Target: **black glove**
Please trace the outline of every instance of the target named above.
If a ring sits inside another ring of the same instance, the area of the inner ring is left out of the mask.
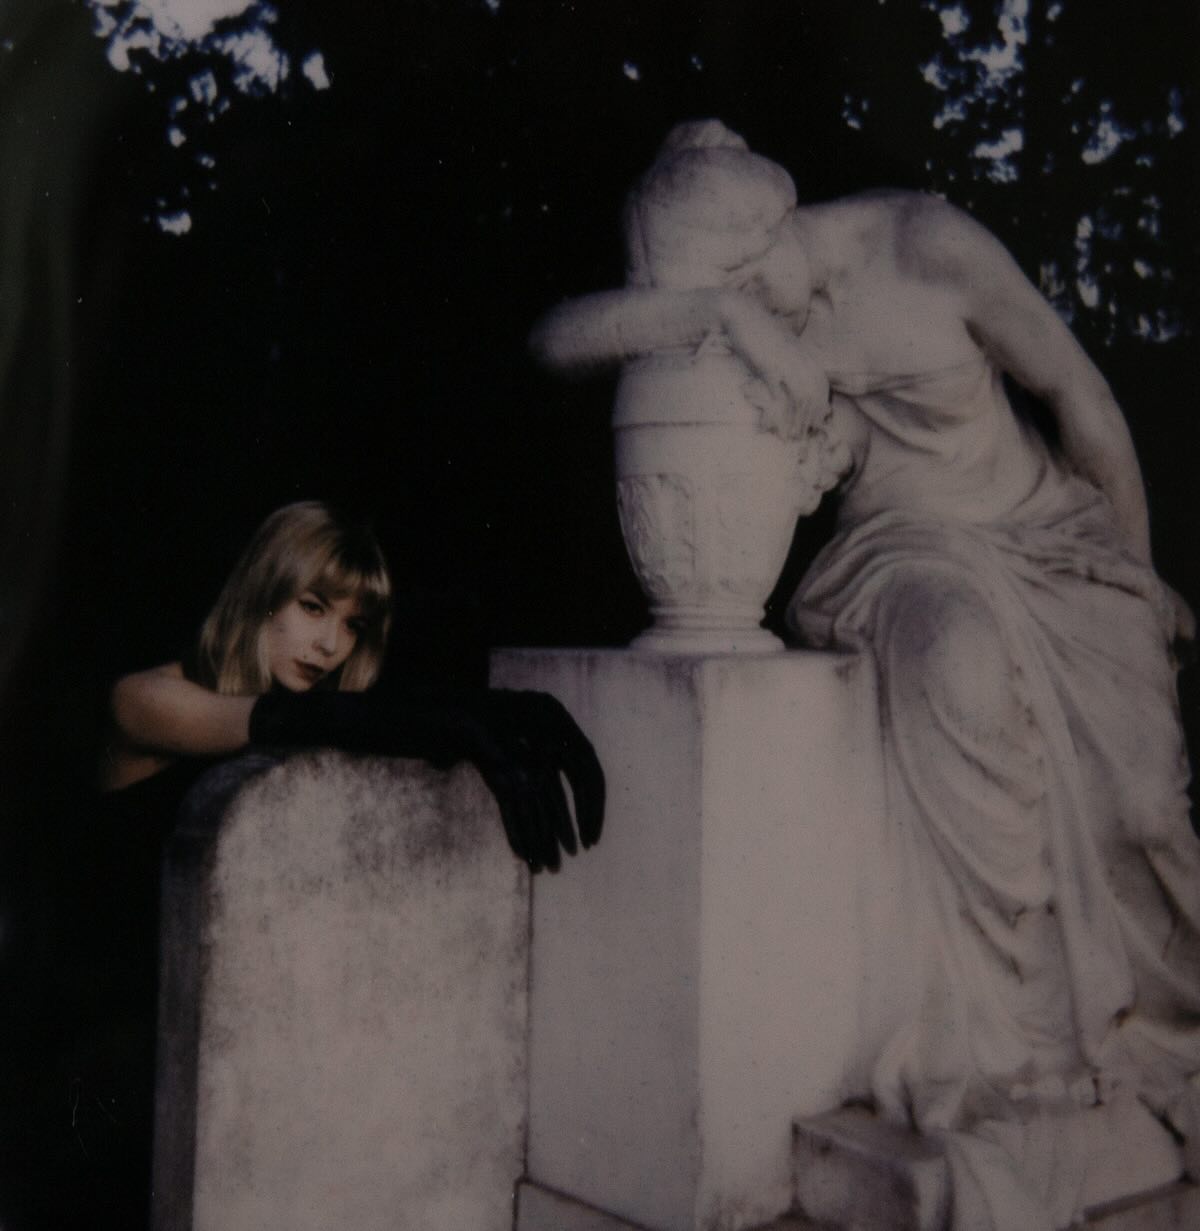
[[[605,801],[605,779],[594,749],[565,708],[550,694],[532,691],[493,690],[461,697],[452,707],[456,729],[463,737],[466,750],[459,754],[474,763],[498,801],[510,845],[535,871],[544,866],[556,871],[560,863],[560,849],[576,854],[575,834],[560,775],[565,776],[572,789],[579,840],[585,849],[593,845],[601,834]]]
[[[560,867],[560,849],[574,855],[578,846],[560,774],[566,777],[572,789],[580,844],[587,849],[598,840],[602,827],[605,797],[604,775],[592,747],[564,707],[547,693],[493,690],[438,698],[395,698],[369,692],[271,692],[258,699],[250,715],[250,735],[252,743],[279,746],[333,746],[349,750],[419,758],[443,768],[463,759],[473,762],[497,801],[510,847],[535,871]]]

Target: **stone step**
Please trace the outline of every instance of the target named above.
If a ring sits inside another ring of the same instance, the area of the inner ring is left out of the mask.
[[[517,1213],[515,1225],[518,1231],[646,1231],[626,1221],[581,1202],[528,1181],[523,1181],[517,1188]]]
[[[652,1231],[650,1229],[529,1181],[521,1181],[517,1191],[517,1231]],[[786,1215],[764,1226],[757,1227],[753,1231],[827,1231],[797,1212]]]
[[[796,1124],[795,1187],[797,1209],[816,1222],[845,1231],[939,1231],[945,1225],[948,1203],[947,1163],[939,1142],[882,1121],[865,1108],[848,1108],[800,1122]],[[1089,1223],[1110,1231],[1142,1231],[1135,1217],[1146,1218],[1149,1206],[1186,1209],[1196,1228],[1200,1223],[1194,1212],[1195,1186],[1178,1184],[1183,1170],[1180,1150],[1170,1135],[1142,1104],[1129,1100],[1119,1104],[1062,1113],[1059,1132],[1073,1135],[1088,1162],[1086,1172],[1076,1180]],[[1155,1213],[1154,1217],[1172,1218],[1171,1213]],[[1189,1225],[1167,1221],[1161,1226]],[[1145,1225],[1158,1229],[1157,1221]]]
[[[865,1109],[849,1108],[797,1122],[795,1145],[795,1205],[810,1219],[849,1231],[940,1231],[946,1211],[946,1162],[940,1150],[926,1139],[882,1121]]]
[[[939,1142],[885,1122],[863,1108],[848,1108],[796,1123],[794,1211],[753,1231],[944,1231],[948,1209],[948,1174],[945,1156]],[[1180,1180],[1182,1169],[1179,1150],[1168,1133],[1140,1103],[1127,1102],[1062,1114],[1060,1132],[1080,1135],[1090,1164],[1081,1182],[1086,1219],[1076,1227],[1096,1231],[1196,1231],[1200,1226],[1200,1187]],[[518,1231],[695,1231],[690,1228],[649,1228],[526,1180],[518,1187]]]
[[[1154,1191],[1094,1208],[1077,1231],[1196,1231],[1200,1226],[1200,1188],[1190,1183],[1176,1182]],[[645,1231],[649,1229],[526,1181],[518,1187],[518,1231]],[[754,1231],[841,1231],[855,1224],[819,1222],[798,1211],[784,1216]],[[884,1221],[861,1221],[854,1231],[891,1231],[895,1210],[884,1212]],[[861,1213],[867,1220],[876,1218],[879,1211],[869,1209],[865,1203]]]

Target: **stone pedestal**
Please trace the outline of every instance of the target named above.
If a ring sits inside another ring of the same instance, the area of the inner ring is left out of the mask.
[[[550,690],[567,705],[596,746],[608,778],[610,807],[599,847],[534,884],[531,978],[529,1181],[518,1221],[522,1231],[540,1231],[553,1201],[562,1230],[631,1224],[657,1231],[735,1231],[765,1223],[787,1210],[792,1198],[792,1120],[833,1108],[865,1087],[864,1059],[887,1024],[887,940],[898,917],[884,870],[882,775],[871,663],[856,656],[799,652],[726,655],[659,655],[626,651],[505,651],[492,660],[495,685]],[[561,1220],[580,1207],[577,1224]]]
[[[413,761],[360,759],[328,752],[295,757],[250,781],[224,806],[185,822],[170,844],[164,871],[164,940],[154,1207],[154,1231],[397,1231],[511,1231],[513,1184],[521,1172],[524,1140],[528,876],[508,849],[493,800],[473,768],[441,773]]]

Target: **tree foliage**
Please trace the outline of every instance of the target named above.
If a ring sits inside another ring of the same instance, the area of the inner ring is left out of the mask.
[[[1126,8],[1100,0],[925,0],[918,22],[905,5],[850,0],[870,46],[858,63],[867,67],[889,46],[903,45],[895,26],[921,30],[921,45],[902,82],[861,72],[845,92],[845,123],[886,142],[896,109],[918,116],[908,135],[920,152],[926,185],[991,222],[1009,241],[1064,317],[1089,337],[1106,345],[1123,336],[1157,344],[1190,332],[1194,314],[1186,266],[1195,249],[1188,198],[1197,147],[1190,121],[1190,53],[1197,36],[1196,6],[1170,3],[1133,17]]]

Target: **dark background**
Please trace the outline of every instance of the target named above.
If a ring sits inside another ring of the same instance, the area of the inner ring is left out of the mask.
[[[0,794],[0,971],[5,981],[5,1056],[37,1056],[65,868],[77,860],[107,686],[116,674],[179,656],[248,535],[269,510],[294,498],[327,497],[372,518],[400,580],[399,621],[386,675],[482,679],[487,647],[503,644],[623,644],[645,623],[644,604],[623,553],[612,494],[608,377],[566,383],[537,371],[524,352],[529,325],[559,298],[621,282],[618,218],[623,194],[675,120],[716,114],[792,171],[803,201],[880,185],[942,190],[998,233],[1033,277],[1047,261],[1067,270],[1061,305],[1114,387],[1130,421],[1149,486],[1159,570],[1194,602],[1200,599],[1200,563],[1190,548],[1196,444],[1197,145],[1191,110],[1199,18],[1193,0],[1130,9],[1111,0],[1032,3],[1023,72],[1002,97],[976,94],[968,57],[955,88],[967,101],[965,120],[934,128],[940,101],[920,69],[946,46],[935,6],[888,0],[608,0],[592,3],[460,0],[286,0],[274,32],[296,63],[283,93],[241,98],[212,122],[194,122],[178,151],[166,142],[167,106],[201,62],[145,63],[141,78],[110,69],[81,2],[13,0],[0,65],[0,255],[20,250],[25,266],[0,265],[0,309],[20,316],[16,359],[1,359],[0,478],[5,478],[0,627],[6,639]],[[1026,135],[1014,182],[989,181],[969,152],[1017,114]],[[1071,290],[1077,219],[1088,210],[1104,224],[1094,243],[1102,303],[1089,310]],[[1107,100],[1136,135],[1100,164],[1080,159],[1088,123]],[[828,510],[802,528],[772,618],[829,524]],[[5,1098],[6,1154],[17,1151],[30,1089],[18,1082]],[[320,48],[334,85],[317,93],[299,77],[299,58]],[[963,2],[971,38],[996,37],[996,5]],[[1137,337],[1136,317],[1164,310],[1177,337],[1156,343]],[[188,235],[162,234],[155,214],[181,205],[191,213]],[[1164,129],[1169,87],[1178,88],[1182,132]],[[1148,194],[1158,198],[1158,234],[1140,224]],[[50,388],[69,367],[67,393]],[[1156,272],[1137,275],[1135,254]]]

